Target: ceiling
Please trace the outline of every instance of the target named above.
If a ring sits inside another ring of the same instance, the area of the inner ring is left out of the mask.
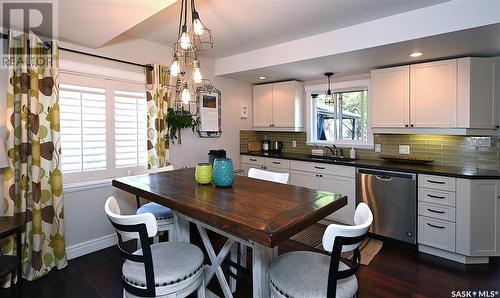
[[[98,48],[163,9],[176,2],[176,0],[68,0],[60,0],[58,3],[58,31],[59,39],[65,41],[92,48]]]
[[[317,34],[397,14],[416,9],[442,3],[448,0],[350,0],[205,0],[197,0],[196,5],[202,21],[213,33],[215,47],[202,55],[212,58],[219,58]],[[140,23],[124,33],[126,35],[170,46],[177,40],[177,30],[179,18],[180,2],[177,2]]]
[[[486,26],[439,35],[377,47],[318,58],[289,63],[266,68],[254,69],[224,76],[253,83],[261,83],[265,81],[259,80],[258,76],[266,76],[268,81],[277,81],[291,79],[308,80],[321,78],[325,72],[333,71],[337,76],[366,73],[375,68],[387,66],[439,59],[445,57],[474,56],[500,56],[500,24]],[[418,58],[412,58],[408,55],[416,50],[425,54]]]

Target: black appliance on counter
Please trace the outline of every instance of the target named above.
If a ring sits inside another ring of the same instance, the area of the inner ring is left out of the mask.
[[[262,152],[267,153],[269,153],[271,149],[271,141],[269,140],[263,140],[262,143]]]
[[[221,149],[217,150],[210,150],[208,154],[209,158],[209,163],[213,165],[214,160],[217,158],[225,158],[226,156],[226,151]]]
[[[283,148],[283,142],[281,141],[272,141],[271,146],[271,151],[274,153],[281,153],[281,152]]]

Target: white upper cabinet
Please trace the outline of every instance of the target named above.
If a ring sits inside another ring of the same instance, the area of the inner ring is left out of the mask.
[[[495,80],[499,80],[496,70],[495,58],[473,58],[470,57],[458,59],[458,127],[482,128],[487,129],[497,128],[498,122],[498,103],[496,97]]]
[[[395,67],[371,71],[371,121],[372,127],[407,127],[409,123],[409,66]]]
[[[427,128],[453,128],[457,126],[457,59],[410,65],[410,127]]]
[[[449,134],[467,134],[468,129],[476,129],[485,132],[498,128],[498,90],[499,84],[496,58],[480,58],[468,57],[466,58],[453,59],[375,70],[371,74],[371,126],[375,132],[402,133],[413,132],[418,133],[420,129],[425,129],[425,133],[432,133],[433,129],[442,132],[445,128]]]
[[[253,102],[253,125],[255,129],[260,129],[286,131],[300,131],[304,130],[304,87],[303,83],[296,81],[287,81],[283,82],[259,85],[254,85]]]
[[[273,88],[272,84],[268,84],[264,85],[257,85],[253,86],[253,127],[265,127],[267,128],[271,126],[273,121],[272,115],[273,92]]]

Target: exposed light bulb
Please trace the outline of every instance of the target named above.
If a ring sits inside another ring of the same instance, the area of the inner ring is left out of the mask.
[[[191,96],[188,88],[188,84],[186,83],[185,82],[181,95],[181,100],[183,104],[188,104],[191,100]]]
[[[195,18],[197,19],[193,19],[193,30],[195,34],[199,36],[203,35],[205,27],[204,26],[199,18]]]
[[[170,68],[170,74],[175,77],[179,75],[180,71],[180,65],[177,57],[175,55],[174,58]]]
[[[203,79],[203,77],[200,68],[200,64],[198,60],[195,60],[193,63],[194,68],[193,73],[193,81],[196,83],[201,83]]]
[[[409,55],[409,56],[414,58],[419,57],[423,55],[423,53],[419,52],[414,52]]]
[[[180,38],[180,45],[182,49],[187,50],[189,47],[191,43],[189,36],[187,32],[188,31],[183,31]]]

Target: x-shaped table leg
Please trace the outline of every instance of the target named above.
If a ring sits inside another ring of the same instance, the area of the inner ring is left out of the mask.
[[[205,228],[204,228],[197,223],[197,227],[200,234],[202,240],[206,249],[212,265],[207,268],[204,273],[205,282],[206,286],[211,280],[214,274],[216,275],[225,297],[233,297],[232,292],[228,284],[221,267],[222,263],[229,253],[235,241],[232,239],[228,238],[222,248],[218,254],[216,254],[206,232]]]

